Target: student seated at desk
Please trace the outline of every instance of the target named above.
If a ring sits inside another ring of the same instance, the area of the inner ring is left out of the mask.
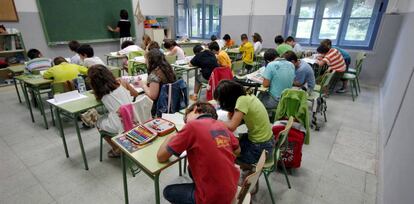
[[[25,65],[26,68],[29,72],[46,70],[52,66],[52,63],[51,59],[47,58],[43,58],[43,56],[42,54],[39,50],[35,49],[30,49],[27,53],[27,55],[30,60],[31,61],[26,62]]]
[[[262,50],[262,43],[263,41],[261,36],[259,35],[261,34],[255,33],[254,34],[252,37],[253,37],[254,47],[254,55],[259,55]]]
[[[119,55],[124,55],[128,56],[129,53],[135,51],[145,51],[142,48],[137,45],[135,45],[133,41],[126,40],[128,41],[124,41],[121,45],[121,50],[119,51],[118,52]]]
[[[287,51],[291,51],[293,49],[291,45],[285,43],[284,38],[280,35],[279,35],[275,37],[274,41],[276,44],[277,45],[276,50],[279,56],[281,56]]]
[[[224,46],[225,48],[229,48],[234,46],[235,44],[234,40],[232,39],[231,38],[229,34],[225,34],[223,37],[224,42],[225,40]]]
[[[148,75],[147,82],[140,80],[135,83],[143,89],[145,93],[149,98],[153,100],[153,106],[151,112],[153,116],[156,115],[157,99],[158,101],[160,91],[163,84],[172,83],[176,81],[176,77],[174,72],[171,66],[167,61],[164,54],[157,49],[151,49],[146,53],[145,57],[147,65]]]
[[[112,72],[103,65],[98,64],[91,66],[88,70],[88,75],[93,92],[97,100],[102,102],[108,111],[108,115],[103,117],[99,118],[96,125],[98,129],[106,141],[112,148],[108,153],[108,157],[115,158],[120,156],[120,150],[113,143],[110,136],[116,134],[120,133],[124,131],[122,123],[120,118],[117,112],[119,108],[123,105],[130,104],[132,103],[132,97],[138,96],[138,92],[126,82],[120,80],[116,80]]]
[[[333,83],[331,84],[336,84],[337,81],[342,78],[342,77],[346,70],[346,64],[344,59],[342,55],[337,49],[329,47],[325,45],[321,45],[317,48],[317,52],[322,55],[318,60],[317,62],[319,66],[328,65],[328,69],[327,72],[330,72],[334,70],[336,71],[336,75],[334,76]],[[345,81],[342,81],[342,88],[336,91],[339,93],[343,93],[346,92],[347,88],[347,81],[343,80]],[[336,88],[334,87],[330,87],[330,89]]]
[[[82,63],[79,55],[77,52],[77,51],[80,46],[79,42],[75,40],[71,41],[70,41],[68,45],[71,51],[75,53],[75,55],[70,58],[70,63],[80,65]]]
[[[147,46],[146,52],[150,51],[152,49],[156,49],[160,51],[162,53],[164,53],[164,50],[160,48],[159,44],[157,43],[159,42],[153,41]]]
[[[292,47],[292,51],[296,53],[303,53],[304,51],[304,50],[300,44],[296,42],[294,38],[291,36],[290,36],[286,38],[285,43],[291,46]]]
[[[224,47],[224,43],[226,42],[222,41],[224,40],[218,39],[216,35],[212,35],[210,39],[211,39],[211,42],[209,43],[216,42],[219,46],[220,50]]]
[[[224,123],[217,120],[217,114],[215,108],[211,104],[204,102],[197,102],[186,109],[185,120],[186,124],[183,129],[176,134],[169,136],[160,147],[158,151],[157,156],[159,162],[166,162],[172,155],[179,156],[186,150],[189,164],[189,171],[194,183],[175,184],[167,186],[163,192],[165,199],[172,203],[197,203],[210,204],[223,203],[230,204],[235,196],[239,177],[239,170],[235,167],[234,162],[236,157],[239,153],[240,149],[237,138],[229,131]]]
[[[70,81],[78,77],[79,74],[86,75],[88,71],[88,69],[87,68],[76,64],[68,63],[63,57],[59,56],[60,57],[57,57],[53,60],[54,66],[48,69],[42,76],[46,79],[52,79],[53,77],[54,83],[56,83]]]
[[[240,135],[239,141],[241,149],[241,153],[237,160],[240,165],[241,169],[245,171],[242,175],[242,177],[246,176],[252,170],[253,164],[256,164],[263,150],[266,150],[267,154],[266,158],[270,158],[272,154],[274,145],[274,139],[270,123],[266,109],[260,100],[254,95],[247,94],[243,86],[234,81],[228,80],[222,80],[215,89],[214,94],[214,98],[223,110],[228,111],[229,122],[224,122],[230,131],[235,131],[242,122],[243,120],[246,125],[248,130],[247,136],[246,134]]]
[[[278,58],[277,52],[273,49],[268,49],[264,55],[265,61],[270,62],[266,66],[265,70],[262,74],[263,78],[263,87],[269,87],[270,94],[278,101],[279,101],[282,92],[286,89],[292,87],[295,76],[295,69],[293,64],[284,58]]]
[[[190,62],[190,66],[195,66],[200,68],[200,72],[201,72],[195,79],[194,94],[190,96],[191,100],[195,101],[197,100],[197,96],[200,89],[202,83],[208,83],[208,81],[214,69],[214,68],[219,67],[215,54],[209,50],[203,50],[203,48],[201,45],[198,45],[194,46],[193,51],[195,55]]]
[[[210,51],[211,51],[216,55],[219,66],[223,67],[227,67],[231,69],[231,60],[227,53],[223,50],[220,50],[219,44],[215,42],[211,42],[208,47]]]
[[[168,50],[167,56],[171,56],[175,55],[177,56],[177,60],[181,60],[185,59],[185,54],[182,48],[177,44],[175,40],[167,39],[165,40],[164,41],[164,48]]]
[[[78,50],[77,50],[82,62],[82,65],[88,68],[94,65],[98,64],[105,65],[104,63],[99,57],[95,56],[94,55],[94,51],[92,47],[90,45],[84,44],[79,47]]]
[[[239,50],[242,54],[242,60],[244,64],[244,69],[245,67],[248,72],[252,69],[253,62],[254,50],[253,44],[248,41],[248,38],[246,34],[242,34],[241,36],[241,40],[242,42],[240,48],[239,46]]]
[[[149,35],[145,34],[144,34],[142,38],[142,42],[141,47],[143,50],[147,50],[147,49],[149,45],[152,41]]]
[[[292,51],[286,51],[283,57],[288,61],[292,63],[295,67],[295,78],[293,84],[295,86],[300,87],[306,90],[311,93],[312,93],[315,86],[315,78],[313,68],[307,63],[298,59],[297,55]]]

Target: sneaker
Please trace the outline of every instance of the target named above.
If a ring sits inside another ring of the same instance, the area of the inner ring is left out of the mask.
[[[338,90],[337,89],[336,93],[343,93],[347,92],[347,89],[342,88]]]

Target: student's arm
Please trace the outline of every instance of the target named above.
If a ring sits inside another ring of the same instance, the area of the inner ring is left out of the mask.
[[[173,154],[169,152],[167,148],[168,148],[168,144],[175,135],[174,133],[173,135],[169,135],[164,141],[160,147],[157,153],[157,157],[158,161],[162,163],[168,161],[168,160],[172,155]]]
[[[303,84],[298,81],[294,80],[293,82],[293,86],[300,87],[301,87],[305,84],[303,82]]]
[[[131,96],[136,97],[140,94],[127,82],[119,79],[120,82],[123,87],[127,89],[130,93]]]
[[[262,83],[263,87],[265,87],[266,88],[270,86],[270,80],[269,80],[265,78],[263,78],[263,85]]]
[[[86,76],[88,71],[88,68],[87,68],[83,66],[78,66],[78,70],[81,74]]]
[[[262,74],[263,78],[263,82],[262,86],[266,88],[270,86],[270,81],[272,80],[273,74],[271,70],[273,69],[272,65],[269,64],[265,69],[263,73]]]
[[[244,115],[245,114],[237,110],[236,109],[229,121],[225,122],[225,123],[227,127],[230,131],[235,131],[239,125],[240,125]]]
[[[45,73],[44,71],[43,78],[45,79],[49,79],[53,78],[53,71],[54,71],[53,67],[51,68],[49,68]]]
[[[115,29],[108,25],[107,27],[109,31],[114,32],[120,32],[120,28],[118,27],[115,28]]]
[[[160,84],[155,82],[151,82],[148,86],[145,84],[144,84],[145,82],[141,80],[142,81],[138,81],[138,85],[143,89],[145,93],[150,99],[155,100],[157,99],[159,94],[159,90]]]
[[[168,56],[176,55],[177,51],[177,49],[175,49],[175,47],[169,51],[167,55]]]
[[[233,153],[235,156],[239,156],[241,151],[240,145],[236,150],[233,151]]]

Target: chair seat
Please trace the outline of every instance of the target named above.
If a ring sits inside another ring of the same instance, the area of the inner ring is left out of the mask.
[[[312,92],[309,96],[308,94],[308,100],[312,101],[317,99],[320,95],[320,93],[316,91]]]
[[[316,84],[313,90],[316,92],[320,92],[321,88],[321,86]]]
[[[341,77],[343,78],[341,79],[352,80],[356,78],[356,75],[354,74],[348,73],[344,73],[343,77]]]
[[[242,203],[243,204],[249,204],[251,201],[251,194],[249,193],[247,193]],[[235,197],[236,198],[234,198],[232,203],[238,203],[237,200],[237,198],[241,190],[241,188],[242,187],[238,186],[237,191]]]
[[[348,68],[348,71],[346,72],[354,74],[356,73],[356,69],[352,68]]]

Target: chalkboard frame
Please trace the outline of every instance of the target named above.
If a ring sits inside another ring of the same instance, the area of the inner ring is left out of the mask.
[[[42,26],[47,43],[48,46],[50,46],[67,45],[70,41],[51,41],[51,40],[49,36],[45,21],[43,14],[43,9],[40,3],[41,0],[36,0],[37,5],[39,12],[40,19],[42,24]],[[96,43],[115,42],[120,42],[119,38],[104,38],[104,39],[84,40],[76,40],[80,43]],[[135,20],[134,16],[130,14],[130,18],[129,19],[131,23],[131,31],[132,39],[134,40],[136,39],[135,24]],[[133,12],[133,0],[130,0],[132,10]]]

